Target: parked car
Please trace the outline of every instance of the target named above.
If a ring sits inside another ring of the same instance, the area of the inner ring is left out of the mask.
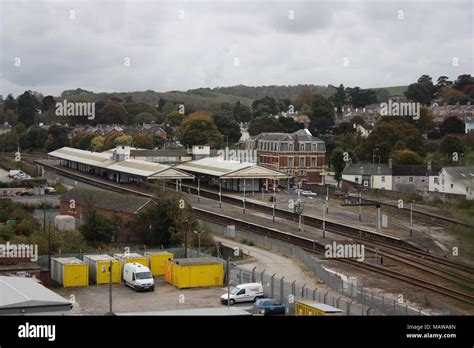
[[[316,197],[317,195],[318,194],[311,191],[303,191],[300,193],[304,196],[307,196]]]
[[[123,277],[125,284],[131,287],[136,291],[154,291],[154,279],[152,274],[149,268],[139,263],[132,262],[134,263],[125,263],[123,270]]]
[[[56,194],[57,192],[55,188],[46,186],[45,189],[45,193],[48,194]]]
[[[238,302],[254,302],[259,299],[264,297],[263,288],[262,284],[258,283],[247,283],[245,284],[241,284],[237,286],[230,291],[229,298],[229,304],[232,305]],[[228,294],[226,293],[219,298],[222,304],[227,304],[228,298]]]
[[[257,300],[254,306],[254,310],[256,314],[267,315],[273,315],[282,314],[284,315],[286,311],[286,306],[278,301],[274,299],[266,298],[261,299]]]

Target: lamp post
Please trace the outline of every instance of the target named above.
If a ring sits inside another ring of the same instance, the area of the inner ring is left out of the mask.
[[[275,216],[276,200],[276,192],[275,183],[273,186],[273,190],[272,207],[272,219],[274,223],[275,221]]]
[[[188,234],[188,224],[189,220],[187,217],[183,219],[183,223],[185,224],[184,235],[184,258],[187,258],[187,252]]]
[[[201,235],[202,231],[193,231],[194,233],[198,235],[198,257],[200,257],[201,241],[200,243]]]
[[[412,237],[413,231],[413,203],[410,203],[410,237]]]

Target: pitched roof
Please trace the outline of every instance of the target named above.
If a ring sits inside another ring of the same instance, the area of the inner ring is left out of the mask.
[[[354,163],[347,166],[346,167],[343,172],[343,175],[391,175],[392,171],[388,164],[382,164],[360,163]]]
[[[465,181],[469,181],[473,183],[474,185],[474,166],[469,166],[465,167],[445,167],[443,168],[448,175],[455,179]]]
[[[393,165],[392,171],[392,175],[401,176],[428,176],[429,174],[427,166],[423,165]]]
[[[132,213],[136,213],[149,203],[152,199],[133,195],[128,195],[112,192],[90,190],[79,188],[74,188],[60,197],[60,200],[69,202],[73,198],[76,204],[85,205],[91,200],[94,207],[104,209],[120,212]]]
[[[322,142],[322,140],[318,138],[313,136],[308,129],[301,129],[292,133],[279,133],[275,132],[271,133],[266,133],[268,132],[261,133],[253,138],[254,140],[275,141],[293,141],[297,139],[299,141],[318,141]]]
[[[6,276],[0,276],[0,298],[0,312],[6,310],[17,308],[46,307],[58,307],[57,310],[67,310],[71,308],[70,301],[64,298],[40,284],[33,278],[12,277]]]

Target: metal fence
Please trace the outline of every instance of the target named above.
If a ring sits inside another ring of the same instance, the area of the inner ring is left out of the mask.
[[[291,307],[292,303],[287,301],[294,299],[314,300],[342,309],[346,315],[372,315],[376,314],[395,315],[426,315],[427,313],[415,308],[411,307],[404,301],[379,295],[370,290],[359,287],[356,278],[348,277],[333,271],[325,267],[311,254],[294,245],[270,238],[238,230],[232,230],[232,237],[239,241],[273,251],[292,258],[298,259],[310,269],[328,287],[339,294],[333,295],[322,289],[310,289],[306,286],[297,284],[289,279],[282,279],[272,275],[256,273],[253,278],[258,281],[262,281],[266,294],[281,300]],[[215,233],[230,237],[227,227],[206,223],[207,226]],[[240,278],[235,278],[249,280],[248,271],[236,268]],[[343,295],[350,300],[344,300]],[[283,285],[279,284],[283,281]]]

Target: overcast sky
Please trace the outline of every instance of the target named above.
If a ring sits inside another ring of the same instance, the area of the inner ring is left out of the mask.
[[[164,91],[243,84],[248,85],[343,84],[347,86],[376,87],[409,84],[425,73],[435,78],[443,74],[453,78],[463,73],[473,73],[473,1],[413,1],[409,2],[379,1],[182,1],[104,0],[58,1],[20,1],[0,0],[1,19],[0,24],[1,53],[0,92],[4,97],[9,93],[16,95],[28,89],[58,96],[61,91],[78,87],[98,92],[149,90]]]

